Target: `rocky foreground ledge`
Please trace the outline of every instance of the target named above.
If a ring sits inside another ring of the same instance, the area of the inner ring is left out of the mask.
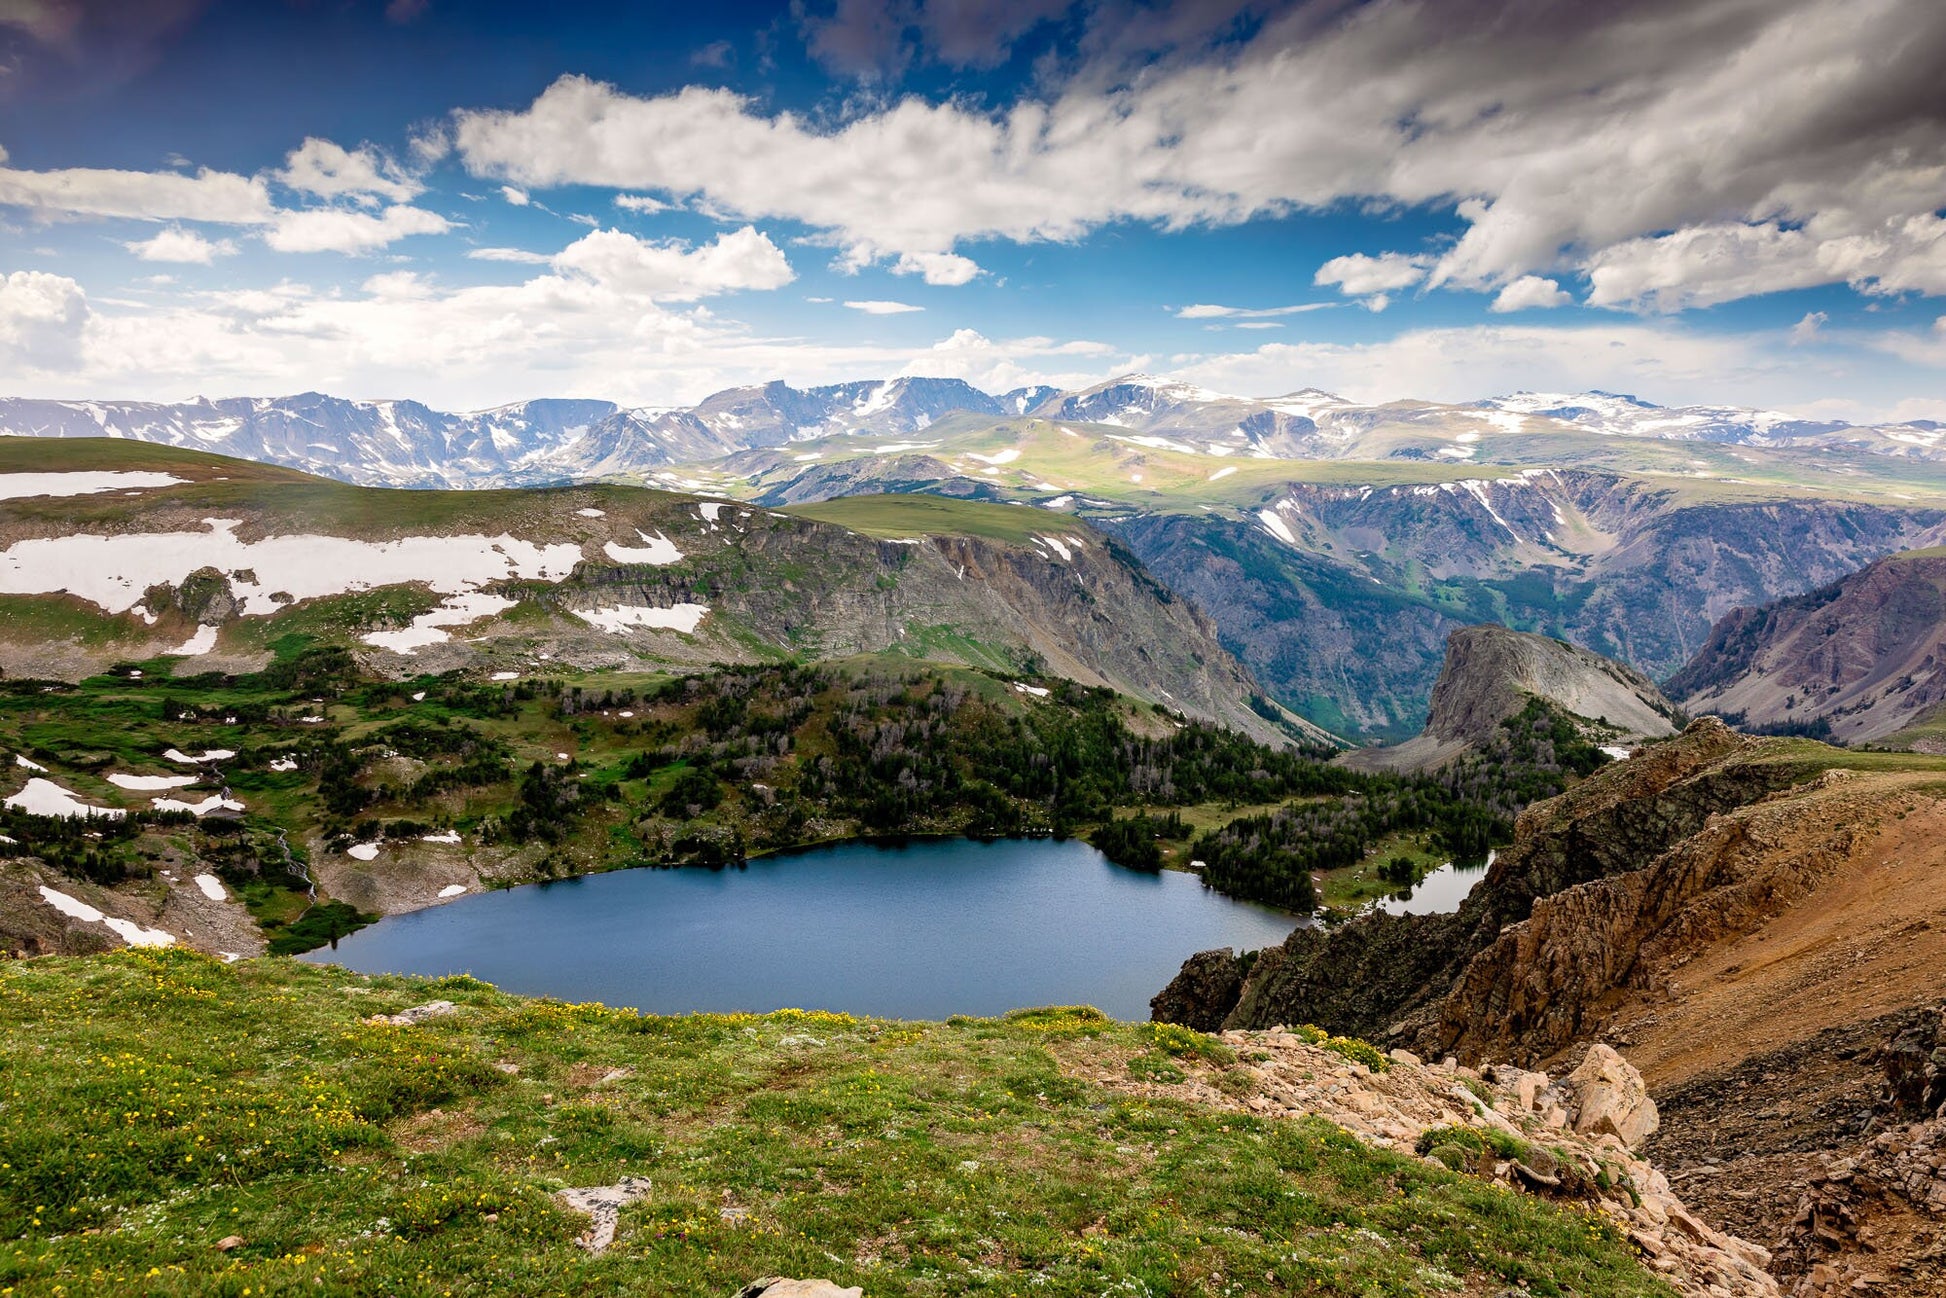
[[[1383,1056],[1366,1043],[1330,1037],[1315,1029],[1222,1032],[1219,1038],[1238,1055],[1233,1066],[1185,1062],[1186,1078],[1174,1084],[1132,1083],[1126,1072],[1084,1067],[1075,1070],[1106,1087],[1164,1095],[1274,1119],[1316,1115],[1377,1146],[1418,1156],[1550,1200],[1581,1204],[1614,1220],[1641,1252],[1645,1263],[1681,1293],[1696,1298],[1771,1298],[1783,1292],[1768,1271],[1772,1259],[1766,1249],[1709,1227],[1686,1208],[1664,1175],[1638,1152],[1660,1121],[1638,1071],[1605,1044],[1591,1047],[1578,1067],[1561,1080],[1512,1066],[1469,1069],[1450,1058],[1431,1065],[1400,1049]]]

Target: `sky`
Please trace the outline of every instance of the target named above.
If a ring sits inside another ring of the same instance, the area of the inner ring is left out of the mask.
[[[1621,391],[1662,403],[1734,403],[1847,420],[1946,419],[1946,9],[1935,0],[1188,0],[798,0],[774,5],[381,0],[0,0],[0,395],[168,400],[317,391],[465,410],[554,395],[676,406],[739,383],[940,375],[999,391],[1039,381],[1074,388],[1137,369],[1260,397],[1316,386],[1356,400],[1472,400],[1521,389]]]

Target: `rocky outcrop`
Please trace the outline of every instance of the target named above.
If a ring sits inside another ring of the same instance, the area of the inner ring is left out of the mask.
[[[1946,704],[1946,552],[1928,551],[1891,556],[1817,591],[1764,606],[1735,609],[1716,623],[1703,647],[1668,683],[1669,690],[1691,707],[1737,716],[1751,726],[1821,733],[1849,742],[1879,739],[1905,728]]]
[[[1438,1009],[1438,1023],[1423,1029],[1416,1038],[1463,1054],[1541,1058],[1579,1039],[1618,990],[1653,988],[1666,972],[1713,944],[1750,932],[1778,913],[1810,896],[1840,868],[1876,816],[1893,810],[1847,794],[1846,772],[1828,772],[1786,800],[1761,801],[1711,816],[1705,825],[1633,871],[1578,884],[1537,900],[1528,918],[1509,926],[1471,960]]]
[[[1599,1044],[1563,1082],[1516,1067],[1469,1068],[1450,1058],[1429,1065],[1400,1050],[1381,1060],[1350,1043],[1283,1029],[1223,1032],[1221,1040],[1236,1052],[1235,1064],[1183,1061],[1190,1075],[1180,1083],[1139,1082],[1125,1069],[1097,1068],[1088,1079],[1115,1089],[1174,1098],[1272,1119],[1314,1116],[1335,1124],[1362,1141],[1482,1177],[1515,1191],[1581,1205],[1613,1221],[1639,1249],[1645,1265],[1687,1298],[1767,1298],[1779,1294],[1766,1249],[1709,1226],[1687,1207],[1664,1174],[1631,1146],[1656,1125],[1655,1110],[1637,1071],[1611,1049]]]
[[[1820,1156],[1820,1164],[1795,1186],[1794,1208],[1776,1253],[1778,1266],[1797,1298],[1826,1298],[1832,1294],[1937,1294],[1946,1283],[1946,1157],[1946,1051],[1940,1044],[1940,1009],[1909,1015],[1877,1053],[1887,1084],[1878,1112],[1882,1132]]]
[[[1358,769],[1420,771],[1448,763],[1491,735],[1501,722],[1521,711],[1531,699],[1539,699],[1561,712],[1595,723],[1589,729],[1604,743],[1626,747],[1675,733],[1684,718],[1648,678],[1626,666],[1561,640],[1484,625],[1457,629],[1448,637],[1445,664],[1432,692],[1427,722],[1422,734],[1398,746],[1357,750],[1338,759]]]
[[[1879,1054],[1886,1079],[1886,1103],[1892,1112],[1908,1118],[1946,1118],[1946,1032],[1942,1032],[1943,1011],[1935,1008],[1922,1011],[1884,1046]]]
[[[863,1298],[863,1289],[859,1286],[841,1287],[830,1281],[821,1279],[794,1279],[778,1277],[767,1277],[753,1282],[739,1291],[736,1298]]]
[[[1236,1005],[1242,990],[1245,965],[1229,947],[1192,955],[1173,981],[1150,1002],[1154,1021],[1177,1023],[1205,1032],[1216,1032]]]
[[[1658,1113],[1640,1074],[1608,1045],[1596,1043],[1566,1080],[1576,1102],[1571,1118],[1573,1130],[1584,1135],[1610,1135],[1632,1150],[1639,1150],[1660,1125]]]
[[[1468,1013],[1484,1032],[1503,1015],[1530,1002],[1518,989],[1531,977],[1534,1020],[1549,1024],[1548,998],[1564,993],[1553,951],[1534,938],[1531,957],[1509,958],[1505,947],[1488,964],[1497,972],[1473,974],[1469,963],[1509,937],[1519,952],[1523,933],[1575,934],[1576,946],[1559,958],[1586,973],[1585,986],[1605,989],[1610,953],[1626,945],[1626,923],[1610,919],[1613,941],[1590,935],[1568,921],[1622,915],[1620,900],[1643,895],[1643,880],[1610,883],[1618,903],[1592,907],[1587,892],[1561,904],[1562,923],[1521,929],[1543,899],[1601,881],[1621,881],[1705,829],[1712,817],[1738,809],[1803,778],[1801,766],[1759,760],[1767,742],[1742,738],[1714,718],[1703,718],[1673,740],[1644,748],[1628,761],[1607,766],[1563,795],[1527,808],[1517,821],[1514,844],[1500,855],[1455,914],[1417,916],[1365,915],[1331,930],[1299,929],[1280,947],[1258,956],[1225,1023],[1235,1028],[1309,1022],[1350,1034],[1410,1043],[1427,1033],[1433,1049],[1475,1050],[1475,1040],[1446,1042],[1447,1000],[1464,976],[1476,979]],[[1670,896],[1656,895],[1654,906],[1681,908],[1699,881],[1674,869]],[[1496,1033],[1491,1053],[1504,1057],[1526,1050],[1517,1043],[1536,1025],[1521,1018],[1521,1032]],[[1575,954],[1585,946],[1593,953],[1582,961]]]
[[[592,1253],[603,1253],[612,1245],[617,1233],[622,1208],[647,1194],[652,1187],[648,1178],[625,1176],[612,1185],[569,1188],[556,1191],[556,1196],[569,1211],[587,1215],[591,1219],[588,1229],[575,1240],[578,1246]]]

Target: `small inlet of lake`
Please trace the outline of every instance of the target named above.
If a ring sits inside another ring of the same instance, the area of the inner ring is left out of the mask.
[[[1490,851],[1484,860],[1465,863],[1448,861],[1429,873],[1417,884],[1404,894],[1383,899],[1377,903],[1380,909],[1395,915],[1452,913],[1457,910],[1476,884],[1483,880],[1496,855]]]
[[[1084,841],[940,839],[897,844],[849,843],[760,858],[737,870],[633,869],[482,894],[381,921],[304,958],[369,973],[470,974],[516,993],[601,1002],[662,1014],[805,1008],[914,1019],[996,1015],[1015,1008],[1052,1004],[1090,1004],[1119,1019],[1147,1019],[1149,999],[1172,979],[1187,956],[1212,947],[1255,949],[1281,943],[1301,918],[1228,898],[1183,873],[1146,874],[1117,867]]]

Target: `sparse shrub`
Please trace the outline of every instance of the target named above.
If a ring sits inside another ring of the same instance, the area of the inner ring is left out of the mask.
[[[1374,1072],[1385,1072],[1391,1067],[1391,1061],[1371,1043],[1357,1039],[1332,1035],[1313,1025],[1302,1025],[1294,1031],[1306,1043],[1339,1055],[1351,1062],[1363,1065]]]
[[[1214,1037],[1179,1024],[1152,1022],[1143,1025],[1142,1031],[1158,1049],[1175,1058],[1193,1058],[1226,1065],[1236,1062],[1236,1052],[1226,1044]]]

